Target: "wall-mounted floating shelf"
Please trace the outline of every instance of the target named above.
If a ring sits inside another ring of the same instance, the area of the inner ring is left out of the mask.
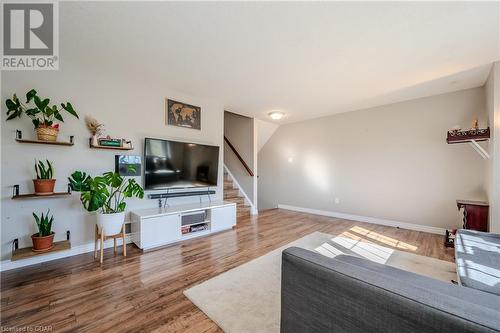
[[[14,261],[29,258],[34,256],[38,256],[52,253],[60,251],[67,250],[71,248],[70,237],[70,232],[69,229],[66,233],[66,240],[55,242],[54,241],[53,246],[50,250],[42,252],[37,252],[33,251],[31,247],[22,248],[18,248],[19,243],[18,239],[14,239],[12,246],[12,255],[11,260]]]
[[[467,143],[484,159],[489,159],[490,157],[489,153],[482,147],[477,143],[481,141],[486,141],[490,139],[490,129],[489,127],[485,129],[470,130],[466,131],[458,131],[456,130],[448,131],[447,136],[447,144]]]
[[[89,148],[94,149],[114,150],[121,150],[126,151],[135,149],[132,147],[117,147],[107,146],[95,145],[92,143],[92,139],[89,139]]]
[[[19,194],[19,184],[18,186],[17,184],[13,186],[13,194],[12,199],[16,200],[23,199],[37,199],[50,198],[61,197],[71,195],[71,189],[69,183],[67,192],[55,192],[51,194],[47,195],[38,195],[33,193],[27,194]]]
[[[23,139],[22,136],[22,132],[18,130],[16,130],[16,141],[20,143],[37,144],[55,145],[66,146],[73,146],[74,144],[74,136],[70,136],[70,140],[68,141],[47,141],[41,140],[27,139]]]

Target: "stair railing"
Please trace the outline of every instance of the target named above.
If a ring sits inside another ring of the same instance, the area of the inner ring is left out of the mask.
[[[243,159],[236,149],[231,143],[225,135],[224,138],[225,141],[231,149],[243,166],[249,175],[252,177],[255,175],[248,165]]]

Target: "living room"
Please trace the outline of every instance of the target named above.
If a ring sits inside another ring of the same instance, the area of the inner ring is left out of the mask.
[[[1,325],[2,331],[287,332],[500,332],[500,84],[500,2],[281,2],[3,1],[1,95]]]

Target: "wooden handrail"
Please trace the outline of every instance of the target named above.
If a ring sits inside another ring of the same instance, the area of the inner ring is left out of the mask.
[[[251,177],[255,176],[253,172],[247,164],[243,159],[236,149],[231,143],[225,135],[224,138],[225,141],[231,149],[242,164],[243,166]]]

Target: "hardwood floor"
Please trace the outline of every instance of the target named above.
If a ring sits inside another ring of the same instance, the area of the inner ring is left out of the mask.
[[[243,216],[235,229],[199,239],[192,240],[147,253],[143,253],[132,245],[127,246],[128,257],[114,256],[112,248],[106,251],[103,266],[93,259],[93,253],[85,254],[1,273],[1,323],[3,331],[7,327],[51,327],[53,331],[63,332],[74,331],[91,332],[221,332],[219,328],[183,295],[183,290],[315,231],[347,236],[422,255],[453,261],[453,249],[444,249],[442,236],[401,229],[274,209],[259,213],[258,217]]]

